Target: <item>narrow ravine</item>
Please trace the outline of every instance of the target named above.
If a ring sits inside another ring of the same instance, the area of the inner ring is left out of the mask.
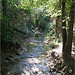
[[[56,47],[58,48],[52,49],[51,50],[49,44],[47,44],[43,41],[45,40],[44,37],[40,36],[38,37],[27,38],[27,40],[23,40],[23,45],[22,43],[21,48],[18,49],[18,53],[13,55],[12,54],[10,55],[7,53],[9,56],[5,58],[7,59],[3,60],[3,62],[1,66],[2,66],[2,70],[0,71],[2,71],[2,75],[64,75],[64,71],[66,70],[65,67],[67,66],[62,65],[62,60],[63,62],[62,58],[62,54],[61,56],[62,52],[62,43],[57,44],[60,45]],[[70,69],[68,68],[67,68],[68,70]],[[70,70],[71,72],[73,71],[71,70]]]
[[[30,39],[22,45],[22,49],[20,51],[19,49],[19,54],[21,55],[15,55],[12,57],[10,57],[11,61],[8,61],[2,65],[2,66],[4,70],[3,75],[42,75],[40,74],[45,75],[43,74],[47,75],[48,75],[49,71],[49,66],[48,68],[47,64],[49,60],[47,58],[47,52],[46,52],[48,49],[48,45],[44,43],[43,42],[44,38],[42,37],[38,37],[36,38]]]
[[[2,65],[2,75],[61,75],[61,73],[56,73],[56,69],[54,68],[55,64],[54,61],[57,62],[55,61],[58,57],[60,59],[58,54],[54,52],[56,55],[52,57],[52,56],[49,55],[52,53],[49,53],[54,51],[49,49],[49,45],[43,42],[44,41],[44,37],[35,37],[37,38],[33,37],[35,38],[30,38],[25,41],[23,41],[23,45],[21,47],[18,51],[18,55],[14,54],[12,57],[12,55],[8,58],[9,59],[5,61]]]

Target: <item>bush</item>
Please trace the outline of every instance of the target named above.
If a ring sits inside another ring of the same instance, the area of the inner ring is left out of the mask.
[[[58,47],[58,46],[55,41],[52,41],[51,44],[51,48],[53,49],[57,47]]]
[[[56,46],[55,42],[51,42],[51,45],[52,49],[56,47]]]

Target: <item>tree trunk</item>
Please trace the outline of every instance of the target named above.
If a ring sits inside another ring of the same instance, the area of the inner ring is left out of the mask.
[[[71,65],[71,57],[72,45],[73,32],[73,28],[74,18],[74,0],[72,0],[72,2],[69,15],[70,18],[68,24],[68,28],[69,26],[68,32],[66,44],[65,46],[63,55],[64,63],[68,65]]]
[[[57,15],[56,22],[56,37],[58,38],[59,37],[58,34],[58,25],[59,19],[58,21],[58,17]]]
[[[66,37],[67,33],[66,32],[66,26],[65,13],[65,5],[66,1],[65,3],[66,0],[63,0],[62,3],[62,33],[63,45],[63,51],[62,56],[64,53],[64,49],[66,41]]]
[[[56,37],[59,38],[59,34],[61,33],[61,16],[57,16],[56,21]]]

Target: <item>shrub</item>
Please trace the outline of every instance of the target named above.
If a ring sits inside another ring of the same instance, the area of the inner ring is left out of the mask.
[[[56,47],[56,46],[55,42],[51,42],[51,45],[52,49]]]

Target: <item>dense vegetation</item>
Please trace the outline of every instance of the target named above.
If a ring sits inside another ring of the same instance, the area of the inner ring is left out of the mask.
[[[73,38],[73,33],[74,17],[74,2],[75,4],[74,0],[4,0],[0,1],[0,12],[1,28],[1,40],[2,48],[3,50],[1,51],[5,51],[4,47],[5,48],[13,47],[11,46],[14,45],[18,47],[20,47],[21,43],[21,40],[26,39],[29,37],[35,36],[39,36],[36,34],[40,34],[45,36],[45,40],[46,39],[50,40],[52,45],[53,45],[53,49],[55,44],[55,42],[63,42],[63,52],[62,54],[64,62],[62,62],[66,65],[70,65],[69,66],[73,67],[72,64],[70,64],[72,60],[71,56],[72,46],[72,41],[74,41]],[[35,34],[36,30],[38,30],[40,33]]]

